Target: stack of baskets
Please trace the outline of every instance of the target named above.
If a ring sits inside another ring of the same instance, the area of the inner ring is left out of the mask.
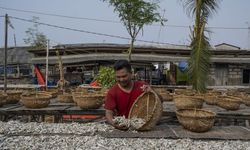
[[[216,114],[213,112],[205,110],[199,109],[185,109],[181,110],[177,110],[176,112],[178,120],[182,125],[185,129],[195,132],[205,132],[209,130],[214,124]]]
[[[192,92],[194,91],[187,91],[189,92],[184,92],[185,95],[180,95],[174,96],[174,100],[175,104],[177,110],[176,111],[177,118],[180,123],[183,127],[184,128],[193,132],[204,132],[209,130],[213,126],[216,113],[201,109],[203,105],[203,102],[206,96],[207,95],[201,94],[196,94]]]
[[[136,100],[133,104],[130,110],[128,118],[130,119],[137,118],[143,119],[145,122],[141,127],[136,130],[141,131],[151,130],[156,124],[160,118],[162,114],[162,110],[163,110],[161,101],[157,94],[154,92],[148,92],[146,93],[142,93]]]
[[[85,94],[87,93],[77,92],[73,92],[72,95],[73,97],[73,101],[76,102],[79,107],[83,109],[97,109],[101,107],[104,102],[104,96],[103,94],[89,93]]]
[[[42,93],[29,93],[21,95],[21,102],[25,107],[30,108],[44,108],[48,106],[50,102],[50,100],[52,97],[53,96],[48,94]]]

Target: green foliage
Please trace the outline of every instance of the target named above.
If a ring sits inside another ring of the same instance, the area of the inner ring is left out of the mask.
[[[156,11],[159,7],[157,2],[147,2],[143,0],[102,0],[104,1],[108,1],[111,6],[114,6],[114,11],[117,12],[120,19],[126,28],[131,38],[131,42],[130,47],[128,50],[128,54],[129,62],[131,59],[131,55],[133,48],[134,43],[138,34],[143,28],[144,25],[149,25],[155,22],[160,22],[163,24],[166,20],[162,18],[161,18],[160,14]]]
[[[190,43],[191,51],[191,55],[189,61],[189,66],[188,71],[190,82],[191,82],[194,89],[199,92],[205,92],[206,90],[206,84],[208,80],[208,76],[210,64],[210,59],[211,55],[210,48],[209,39],[206,35],[206,33],[210,33],[206,29],[207,22],[209,17],[211,16],[214,11],[215,13],[218,6],[218,2],[221,0],[182,0],[185,1],[184,5],[186,6],[187,12],[193,16],[194,16],[195,20],[195,24],[192,32],[191,39],[191,45]]]
[[[115,76],[115,72],[113,68],[112,67],[102,66],[101,66],[98,73],[96,78],[97,82],[101,84],[101,86],[105,88],[109,88],[114,85],[116,81]]]
[[[32,22],[34,22],[34,23],[33,27],[28,28],[25,32],[27,37],[28,38],[23,39],[25,43],[26,44],[30,45],[33,48],[45,48],[47,43],[47,37],[42,33],[38,31],[38,25],[40,25],[36,22],[40,19],[37,17],[33,17]]]

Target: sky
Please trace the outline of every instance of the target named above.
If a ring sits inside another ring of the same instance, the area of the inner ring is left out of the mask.
[[[33,15],[39,17],[39,22],[79,30],[82,32],[50,27],[45,25],[39,25],[39,31],[46,35],[49,40],[50,38],[50,45],[65,44],[90,43],[109,43],[128,44],[130,40],[86,33],[85,31],[130,38],[126,29],[121,22],[116,12],[113,12],[114,8],[107,3],[100,0],[0,0],[0,16],[4,16],[7,12],[8,16],[31,20]],[[211,45],[226,43],[240,47],[243,49],[250,49],[250,0],[221,0],[218,11],[209,19],[208,24],[211,32],[209,36]],[[167,26],[162,26],[158,23],[149,26],[145,26],[143,32],[138,35],[137,39],[140,40],[157,42],[161,43],[182,45],[184,44],[188,45],[190,42],[190,30],[189,26],[192,26],[194,22],[193,18],[187,15],[182,3],[181,0],[161,0],[158,11],[163,16],[168,20],[165,24]],[[25,46],[23,39],[28,37],[24,32],[29,28],[33,26],[33,23],[28,22],[12,18],[10,20],[15,29],[9,28],[8,33],[8,46],[14,46],[14,34],[16,37],[16,42],[17,46]],[[0,46],[4,47],[4,17],[0,17],[0,38]],[[16,11],[21,10],[74,17],[82,19],[77,19],[44,15],[28,12]],[[143,42],[137,41],[136,44],[145,44],[150,45],[150,42]],[[107,20],[105,21],[95,21],[97,20]]]

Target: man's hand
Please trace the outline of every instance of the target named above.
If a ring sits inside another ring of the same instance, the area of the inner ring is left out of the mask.
[[[117,123],[113,121],[114,116],[114,112],[111,110],[107,110],[106,108],[106,118],[109,124],[111,124],[114,128],[125,131],[129,129],[128,128],[126,125],[120,125]]]
[[[145,84],[141,87],[140,88],[145,92],[152,92],[153,90],[152,89],[149,85],[145,85]]]

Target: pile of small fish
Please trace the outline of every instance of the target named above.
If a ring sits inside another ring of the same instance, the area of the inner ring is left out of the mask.
[[[98,132],[109,132],[113,131],[113,127],[107,124],[103,123],[96,123],[98,122],[92,123],[87,123],[83,124],[77,123],[36,123],[38,122],[22,123],[18,121],[1,122],[0,120],[0,134],[19,134],[17,135],[26,134],[31,134],[29,133],[36,134],[43,134],[50,133],[55,134],[59,133],[74,134],[84,134],[88,133],[88,135],[93,135]]]
[[[142,127],[145,123],[144,119],[138,118],[136,118],[126,119],[125,116],[121,116],[123,117],[116,117],[112,120],[118,125],[121,126],[125,126],[131,129],[132,130],[136,130]]]
[[[0,149],[39,149],[46,150],[48,149],[53,150],[84,149],[82,150],[103,149],[105,150],[120,149],[118,150],[127,149],[141,150],[146,149],[158,149],[181,150],[185,149],[200,150],[200,149],[207,150],[250,150],[250,142],[248,141],[214,140],[206,140],[176,139],[158,139],[136,138],[106,138],[98,134],[89,135],[85,136],[84,133],[111,132],[115,129],[111,126],[104,123],[88,123],[84,124],[76,123],[23,123],[16,121],[10,121],[8,122],[0,122]],[[52,134],[57,133],[59,134]]]

